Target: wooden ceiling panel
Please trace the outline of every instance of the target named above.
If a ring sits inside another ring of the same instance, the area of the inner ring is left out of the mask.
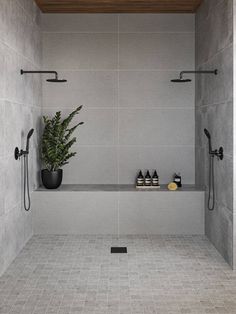
[[[194,13],[202,1],[203,0],[35,0],[42,12],[47,13]]]

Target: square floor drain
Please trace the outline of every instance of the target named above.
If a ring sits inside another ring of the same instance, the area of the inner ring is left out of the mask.
[[[111,253],[127,253],[127,247],[111,247]]]

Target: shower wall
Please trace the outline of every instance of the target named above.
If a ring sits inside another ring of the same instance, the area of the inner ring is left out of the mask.
[[[14,146],[25,147],[25,138],[29,129],[33,127],[36,131],[31,142],[30,163],[30,170],[31,190],[38,185],[37,170],[38,170],[37,143],[37,134],[41,112],[41,80],[39,76],[29,77],[20,77],[20,69],[39,69],[41,62],[41,51],[40,14],[36,6],[33,1],[25,0],[2,0],[0,3],[0,67],[1,71],[0,88],[0,275],[16,256],[32,234],[32,219],[31,212],[26,213],[22,206],[22,196],[23,187],[21,179],[22,177],[22,161],[15,161],[14,156]]]
[[[233,23],[232,19],[233,5],[233,0],[216,0],[218,1],[204,0],[196,15],[196,66],[198,70],[219,69],[219,76],[198,76],[196,82],[196,183],[202,185],[208,186],[208,164],[209,158],[206,138],[203,132],[204,127],[208,129],[212,135],[213,145],[214,149],[223,146],[225,153],[224,161],[219,161],[215,160],[215,174],[216,206],[213,212],[208,211],[207,205],[205,211],[205,231],[208,237],[228,262],[233,266]]]
[[[98,183],[102,184],[117,183],[125,184],[133,183],[138,169],[157,169],[162,184],[171,180],[174,171],[182,172],[184,183],[195,183],[194,116],[194,82],[187,84],[170,84],[170,79],[178,76],[182,69],[195,69],[195,34],[194,15],[182,14],[90,14],[61,14],[43,14],[43,65],[44,69],[58,69],[61,77],[69,79],[67,84],[55,84],[43,83],[43,114],[52,115],[58,110],[68,113],[78,105],[84,105],[81,118],[85,123],[76,133],[78,140],[75,149],[79,153],[64,169],[64,183]]]

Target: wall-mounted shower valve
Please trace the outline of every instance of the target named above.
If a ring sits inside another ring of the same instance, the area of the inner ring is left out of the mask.
[[[28,154],[29,152],[28,151],[24,151],[21,149],[20,151],[18,147],[16,147],[14,153],[15,158],[16,160],[20,159],[20,157]]]
[[[214,150],[210,152],[210,155],[214,157],[215,155],[219,160],[223,160],[224,156],[223,149],[223,147],[220,147],[219,150]]]

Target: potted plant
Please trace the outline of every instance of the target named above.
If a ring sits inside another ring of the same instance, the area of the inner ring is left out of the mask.
[[[79,106],[64,119],[61,118],[61,113],[59,110],[52,119],[47,116],[43,116],[44,127],[43,136],[42,134],[41,152],[42,160],[45,167],[41,172],[42,183],[46,188],[50,189],[54,189],[58,188],[61,184],[63,175],[63,170],[61,169],[64,165],[68,164],[68,160],[72,157],[76,155],[76,152],[71,152],[70,150],[72,146],[76,141],[76,137],[71,137],[73,133],[79,125],[83,125],[83,121],[77,124],[70,128],[70,124],[73,118],[79,113],[83,106]]]

